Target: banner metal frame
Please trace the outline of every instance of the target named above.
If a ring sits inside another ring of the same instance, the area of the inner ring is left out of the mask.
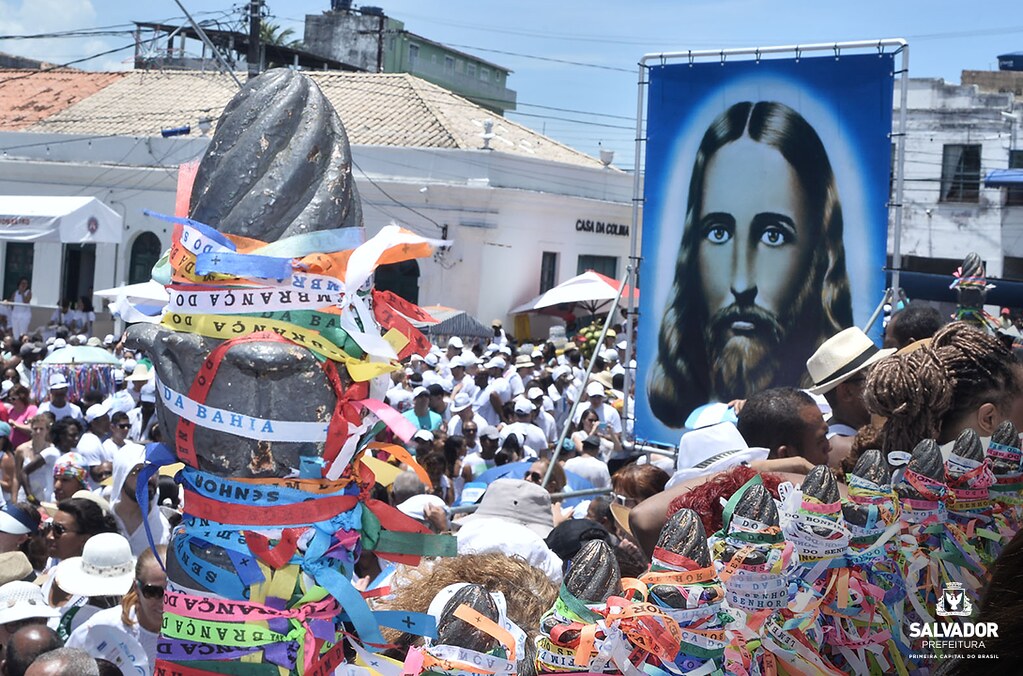
[[[901,238],[903,206],[905,146],[909,74],[909,45],[907,40],[900,38],[792,45],[664,52],[645,54],[638,63],[635,152],[629,263],[624,283],[637,288],[642,258],[637,250],[641,225],[640,211],[643,203],[645,132],[645,112],[647,76],[651,64],[663,65],[671,61],[685,61],[689,63],[717,59],[724,65],[728,59],[735,57],[751,57],[758,62],[766,55],[793,54],[797,61],[804,54],[815,52],[832,52],[837,60],[844,53],[859,53],[874,50],[880,55],[888,53],[901,56],[901,64],[893,73],[899,91],[892,130],[888,136],[895,140],[894,189],[888,204],[892,226],[892,284],[885,292],[880,304],[890,297],[897,297],[899,292],[899,272],[901,268]],[[626,330],[629,338],[626,349],[625,364],[630,364],[635,352],[638,310],[630,293],[627,303]],[[634,422],[628,399],[633,383],[633,369],[626,367],[624,384],[625,398],[622,411],[623,438],[631,435],[626,432],[628,420]],[[867,324],[868,329],[876,318],[876,313]],[[630,440],[636,441],[633,426]]]

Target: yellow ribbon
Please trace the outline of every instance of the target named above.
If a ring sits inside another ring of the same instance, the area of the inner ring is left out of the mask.
[[[397,369],[391,362],[374,362],[355,359],[315,331],[298,327],[292,324],[275,320],[239,316],[225,317],[210,315],[177,313],[167,312],[162,321],[163,325],[176,331],[194,333],[210,338],[227,340],[260,331],[272,331],[300,346],[304,347],[321,356],[346,365],[349,374],[355,381],[362,382]]]

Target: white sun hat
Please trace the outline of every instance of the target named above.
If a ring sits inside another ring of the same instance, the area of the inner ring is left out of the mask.
[[[117,533],[101,533],[91,537],[84,545],[82,556],[65,559],[56,568],[55,580],[58,586],[67,593],[90,597],[95,596],[124,596],[130,589],[134,580],[135,562],[128,540]]]

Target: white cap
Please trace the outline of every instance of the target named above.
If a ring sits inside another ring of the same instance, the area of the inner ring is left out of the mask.
[[[448,340],[447,347],[451,348],[452,347],[459,350],[463,349],[464,347],[462,340],[457,336],[453,336]]]
[[[420,386],[415,388],[412,392],[412,398],[414,399],[420,396],[429,396],[429,393],[426,387]]]
[[[115,341],[114,336],[111,334],[107,334],[103,339],[103,344],[106,345],[110,345],[114,343]]]
[[[604,361],[609,362],[617,362],[619,357],[616,349],[608,348],[600,352],[600,356]]]
[[[572,372],[570,367],[565,365],[561,365],[554,369],[552,376],[553,380],[556,380],[565,375],[570,375]]]
[[[504,369],[507,365],[506,361],[500,357],[496,357],[487,362],[485,368],[489,369],[494,368]]]
[[[601,383],[595,381],[591,381],[586,387],[586,397],[597,396],[605,396],[605,392],[604,387]]]
[[[122,367],[125,373],[129,374],[133,373],[134,369],[136,368],[137,364],[136,360],[132,359],[128,359],[123,362]]]
[[[424,430],[420,429],[413,435],[412,439],[425,441],[430,442],[434,441],[434,436],[432,432],[428,430]]]
[[[112,376],[115,383],[119,384],[124,382],[125,378],[125,372],[121,369],[114,369],[112,372]]]
[[[147,403],[156,403],[156,387],[154,382],[150,381],[143,385],[140,391],[140,401]]]
[[[49,381],[49,389],[64,389],[68,388],[68,382],[65,376],[61,373],[56,373],[51,375]]]
[[[87,409],[85,416],[88,423],[92,422],[98,418],[109,414],[109,407],[104,403],[99,403],[91,406]]]
[[[617,343],[616,347],[620,350],[625,350],[627,347],[627,341],[624,339]]]
[[[423,357],[417,353],[413,353],[410,358],[410,362],[422,361]]]
[[[399,511],[409,517],[422,521],[426,519],[425,514],[425,508],[428,506],[434,506],[446,510],[447,506],[442,498],[434,495],[426,494],[419,494],[411,497],[396,506]]]
[[[544,356],[542,351],[538,349],[534,349],[531,353],[530,355],[531,359],[534,359],[538,357],[543,358],[543,355]]]
[[[530,387],[526,394],[526,398],[531,401],[543,396],[544,396],[543,390],[538,387]]]
[[[528,399],[520,398],[516,399],[514,407],[515,413],[520,414],[531,414],[535,409],[534,405]]]
[[[62,338],[55,338],[53,342],[52,346],[54,350],[63,348],[67,346],[67,341]]]
[[[435,353],[431,352],[426,355],[424,359],[425,363],[432,367],[437,365],[439,362],[439,358]]]

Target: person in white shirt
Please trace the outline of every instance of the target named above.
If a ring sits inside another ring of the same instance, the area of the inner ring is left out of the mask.
[[[527,456],[545,457],[549,449],[549,444],[542,430],[532,422],[532,417],[535,410],[533,404],[525,398],[515,399],[515,421],[501,428],[500,433],[500,440],[502,444],[509,435],[516,433],[522,437],[520,441]]]
[[[149,673],[155,673],[155,664],[158,654],[157,645],[163,617],[163,599],[167,578],[152,550],[147,548],[138,556],[135,569],[135,579],[132,587],[119,605],[97,612],[73,631],[66,642],[66,646],[86,650],[95,649],[105,638],[98,632],[93,633],[94,629],[101,627],[112,627],[135,640],[149,659]],[[157,546],[157,554],[166,561],[166,546]]]
[[[111,489],[111,510],[121,531],[129,541],[133,555],[137,556],[149,548],[145,522],[147,521],[155,544],[167,544],[170,538],[171,528],[166,518],[156,504],[157,482],[157,475],[153,474],[150,478],[147,488],[149,503],[148,514],[144,515],[137,500],[136,487],[139,473],[145,462],[145,448],[139,445],[135,444],[120,449],[114,460]]]
[[[587,410],[592,410],[596,412],[601,423],[606,423],[611,431],[620,437],[622,431],[621,418],[617,411],[611,406],[605,403],[605,394],[604,387],[600,382],[592,381],[587,385],[585,392],[590,406],[577,406],[574,422],[578,425],[583,412]]]
[[[51,429],[53,424],[53,416],[49,413],[39,413],[31,420],[32,439],[19,446],[15,454],[16,465],[20,460],[21,469],[18,473],[18,482],[19,488],[16,501],[26,500],[36,505],[43,501],[49,501],[53,492],[53,472],[56,461],[62,452],[52,445]]]
[[[127,413],[119,411],[111,414],[110,435],[102,443],[104,455],[113,458],[120,454],[123,448],[125,452],[134,453],[139,452],[134,447],[140,445],[128,440],[128,435],[131,428],[131,422]]]
[[[506,366],[504,359],[500,357],[495,357],[485,364],[486,375],[481,374],[477,383],[482,388],[474,400],[473,405],[474,411],[482,417],[488,425],[498,426],[503,420],[503,405],[512,399],[510,383],[500,375]]]
[[[582,441],[582,453],[578,456],[571,458],[565,462],[564,469],[577,475],[590,482],[594,488],[611,488],[611,477],[606,463],[597,457],[600,452],[601,440],[592,434]]]
[[[463,393],[458,393],[453,399],[449,409],[452,415],[446,426],[448,436],[459,435],[464,435],[463,428],[467,422],[475,422],[477,430],[481,429],[487,425],[487,422],[478,414],[472,410],[472,401],[469,396]]]
[[[541,429],[550,444],[556,443],[560,431],[557,427],[555,419],[547,410],[548,406],[553,410],[553,406],[548,398],[544,396],[543,390],[534,386],[527,391],[526,396],[533,405],[535,412],[533,418],[533,423]]]
[[[567,419],[576,395],[575,389],[572,385],[571,370],[569,366],[558,366],[552,373],[552,383],[547,389],[547,394],[553,404],[553,414],[557,428],[562,429]]]
[[[103,446],[104,440],[108,438],[110,431],[110,419],[108,410],[103,403],[90,406],[86,412],[87,431],[79,439],[76,450],[85,458],[87,464],[90,468],[113,460],[113,454],[108,455]]]
[[[137,403],[128,390],[128,385],[126,380],[124,371],[121,369],[115,369],[112,374],[116,390],[103,402],[111,415],[119,411],[126,413],[135,407]]]
[[[58,421],[66,417],[70,417],[80,422],[84,422],[84,417],[80,408],[76,405],[69,402],[67,398],[69,385],[63,374],[57,373],[50,376],[49,383],[49,399],[38,406],[38,413],[51,412]]]
[[[476,371],[475,365],[476,363],[475,357],[462,355],[457,357],[450,362],[450,372],[453,385],[452,394],[456,395],[463,392],[471,398],[475,397],[480,388],[475,383],[474,375],[469,374],[469,366],[473,364],[473,371]]]

